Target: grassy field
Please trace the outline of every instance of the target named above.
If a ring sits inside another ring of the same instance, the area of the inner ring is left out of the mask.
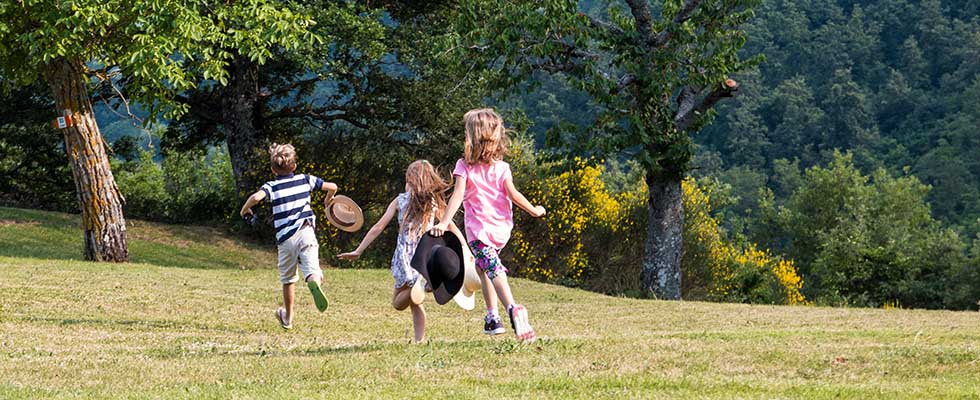
[[[326,269],[326,286],[331,305],[325,313],[317,313],[307,291],[298,291],[298,309],[292,332],[279,329],[272,314],[281,297],[271,248],[234,241],[215,229],[171,226],[129,221],[130,249],[134,263],[123,265],[77,262],[81,249],[77,218],[60,214],[0,208],[0,398],[390,398],[980,398],[980,313],[908,310],[844,309],[650,301],[612,297],[516,279],[512,281],[518,299],[529,307],[531,319],[542,339],[530,345],[517,344],[510,333],[490,339],[482,334],[482,311],[466,312],[452,305],[437,306],[428,298],[429,342],[410,345],[411,315],[389,307],[391,278],[387,269],[365,270]]]

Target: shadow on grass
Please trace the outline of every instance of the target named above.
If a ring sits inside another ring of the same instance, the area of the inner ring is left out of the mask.
[[[275,267],[275,258],[271,243],[264,245],[232,237],[221,228],[196,226],[177,226],[132,220],[127,223],[130,261],[171,267],[209,269],[233,268],[254,269]],[[81,260],[83,251],[79,216],[52,212],[6,208],[0,208],[0,256],[62,260]]]

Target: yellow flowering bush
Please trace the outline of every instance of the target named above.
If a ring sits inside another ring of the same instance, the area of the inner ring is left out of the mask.
[[[731,243],[726,243],[721,234],[718,220],[711,215],[710,189],[699,187],[694,179],[689,178],[681,182],[685,209],[685,223],[682,262],[682,290],[684,298],[734,302],[793,304],[805,304],[806,300],[801,293],[802,281],[792,261],[772,256],[768,250],[760,250],[750,243],[741,248]]]
[[[543,220],[536,220],[519,211],[515,212],[515,229],[510,242],[502,255],[505,264],[514,273],[538,280],[577,286],[608,293],[639,292],[639,279],[647,221],[646,186],[639,173],[625,174],[615,164],[611,170],[602,162],[577,158],[563,164],[539,161],[527,141],[516,138],[510,159],[518,188],[535,204],[542,204],[549,212]],[[801,293],[802,281],[792,261],[779,258],[750,244],[743,247],[727,242],[711,212],[711,192],[691,178],[682,183],[685,211],[682,265],[683,296],[688,299],[737,302],[802,304],[806,302]],[[608,181],[620,181],[619,188],[610,187]]]
[[[606,245],[601,241],[611,239],[613,235],[620,236],[620,232],[633,226],[628,217],[632,198],[627,194],[612,194],[606,188],[601,176],[603,170],[601,166],[591,165],[582,159],[574,159],[572,169],[535,180],[526,180],[520,189],[533,201],[544,206],[548,211],[548,216],[539,222],[520,214],[510,246],[513,251],[513,261],[507,265],[518,269],[523,275],[539,280],[560,282],[565,284],[580,285],[587,277],[595,263],[597,253],[605,253],[598,249]],[[632,239],[630,234],[621,237]]]

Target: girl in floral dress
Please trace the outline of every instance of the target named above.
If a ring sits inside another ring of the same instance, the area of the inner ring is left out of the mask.
[[[394,281],[392,306],[399,311],[410,307],[413,317],[414,339],[416,343],[424,341],[425,335],[426,312],[422,304],[425,291],[420,274],[410,266],[418,241],[434,224],[437,217],[441,216],[446,206],[445,193],[449,186],[438,174],[432,164],[424,160],[419,160],[410,164],[406,171],[406,178],[405,192],[400,194],[390,203],[381,219],[372,227],[355,250],[338,256],[342,260],[356,260],[363,252],[383,231],[392,219],[396,216],[399,224],[397,243],[392,259],[391,270]],[[458,232],[458,228],[450,221],[448,229]]]

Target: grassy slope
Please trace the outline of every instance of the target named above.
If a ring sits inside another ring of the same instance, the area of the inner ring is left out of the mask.
[[[439,307],[427,299],[430,343],[410,346],[410,314],[389,308],[391,279],[386,270],[327,270],[326,275],[330,309],[317,314],[306,291],[300,291],[294,330],[280,331],[271,313],[280,299],[271,250],[244,245],[210,229],[130,222],[132,265],[95,264],[71,260],[80,253],[76,219],[58,214],[0,208],[0,398],[69,397],[175,398],[372,398],[437,397],[500,398],[529,397],[716,398],[865,398],[980,397],[980,317],[979,313],[905,310],[843,309],[648,301],[617,298],[513,279],[516,296],[530,308],[532,320],[543,339],[532,345],[517,345],[511,336],[483,337],[481,311],[465,312],[454,306]]]

